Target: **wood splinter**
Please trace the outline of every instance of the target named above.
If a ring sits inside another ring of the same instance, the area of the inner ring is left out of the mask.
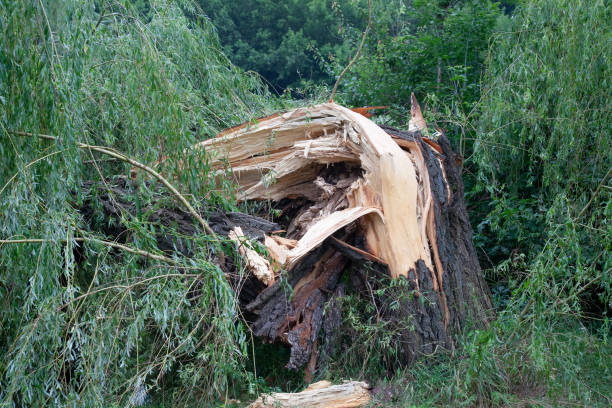
[[[251,244],[248,239],[244,234],[240,226],[236,226],[228,235],[229,239],[237,243],[238,245],[238,250],[241,255],[246,261],[247,268],[260,280],[266,285],[269,286],[274,282],[275,278],[274,271],[271,266],[269,261],[253,249]]]
[[[279,393],[265,394],[259,397],[256,401],[249,405],[249,408],[274,408],[278,407],[295,408],[351,408],[365,406],[370,400],[370,396],[369,385],[364,382],[353,381],[342,384],[333,385],[328,381],[322,381],[312,384],[304,390],[298,393]]]
[[[340,327],[340,317],[330,324],[331,316],[340,316],[340,309],[328,313],[329,305],[336,304],[336,291],[344,274],[361,275],[365,281],[371,269],[395,279],[407,279],[406,294],[399,307],[382,309],[388,315],[380,317],[391,322],[403,322],[399,330],[403,361],[409,363],[438,349],[453,349],[453,337],[474,319],[485,325],[492,319],[492,306],[472,241],[472,231],[464,201],[460,169],[446,137],[441,132],[431,133],[435,140],[424,137],[430,133],[416,98],[412,95],[412,107],[408,132],[377,125],[365,116],[370,108],[352,110],[334,103],[327,103],[268,116],[248,125],[238,125],[192,147],[207,151],[214,177],[232,177],[238,188],[238,201],[260,201],[281,214],[276,220],[285,234],[267,232],[261,239],[269,254],[267,259],[255,251],[233,231],[234,239],[240,241],[239,251],[247,260],[247,266],[267,288],[251,287],[248,296],[242,295],[243,306],[250,314],[252,331],[266,342],[283,342],[292,348],[287,368],[298,369],[310,363],[308,370],[314,372],[317,362],[316,353],[327,347],[334,329]],[[325,338],[317,344],[321,330],[326,331]],[[286,273],[286,279],[275,279],[281,273]],[[375,299],[382,304],[393,299]],[[365,261],[374,262],[372,268]]]

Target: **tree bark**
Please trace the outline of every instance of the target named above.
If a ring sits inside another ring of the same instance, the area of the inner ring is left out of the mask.
[[[211,165],[218,177],[225,176],[228,162],[238,187],[240,200],[262,200],[274,209],[266,214],[280,213],[275,222],[252,215],[211,211],[205,216],[216,234],[233,239],[253,276],[235,288],[245,315],[255,335],[267,342],[279,342],[289,345],[291,352],[287,367],[295,369],[306,367],[309,376],[337,349],[338,331],[342,326],[341,299],[349,290],[358,291],[375,303],[378,319],[385,319],[397,328],[401,365],[410,364],[421,356],[453,349],[458,335],[466,328],[487,326],[493,317],[493,309],[472,242],[472,232],[463,196],[464,192],[457,158],[444,134],[431,138],[415,98],[408,132],[378,126],[365,117],[333,103],[298,109],[262,119],[256,124],[237,126],[195,146],[212,153]],[[182,234],[193,234],[197,228],[190,216],[178,207],[153,212],[154,221],[177,225]],[[188,246],[165,237],[158,237],[159,248],[190,256]],[[386,287],[384,297],[374,295],[381,278],[406,280],[406,284]],[[105,199],[103,194],[99,199],[108,216],[118,217],[117,200]],[[244,237],[259,241],[268,251],[267,257],[260,255]],[[231,263],[224,266],[231,282],[239,268]],[[131,211],[130,202],[125,200],[121,211]],[[352,284],[339,283],[344,273]],[[107,233],[123,236],[122,230],[114,230]]]

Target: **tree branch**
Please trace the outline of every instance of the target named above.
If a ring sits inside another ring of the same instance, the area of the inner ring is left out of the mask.
[[[146,251],[134,248],[114,242],[102,240],[95,238],[77,237],[73,240],[80,242],[84,241],[95,242],[106,246],[123,250],[127,252],[145,257],[179,266],[179,262],[171,258]],[[47,239],[0,239],[0,246],[7,244],[16,244],[39,243],[50,242],[53,240]]]
[[[355,55],[341,73],[338,78],[335,84],[330,97],[330,102],[334,102],[335,93],[336,93],[339,83],[341,79],[359,57],[362,49],[364,45],[367,35],[371,26],[372,17],[372,13],[371,0],[368,0],[368,5],[369,13],[368,24],[363,34],[361,42],[357,51]]]

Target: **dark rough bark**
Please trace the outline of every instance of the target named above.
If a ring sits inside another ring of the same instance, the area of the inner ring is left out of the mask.
[[[86,222],[93,229],[104,233],[109,236],[118,238],[122,242],[126,242],[130,239],[127,230],[121,220],[122,215],[134,216],[139,212],[143,214],[148,214],[147,221],[158,223],[169,229],[173,229],[180,234],[186,236],[193,236],[200,228],[191,215],[179,206],[167,192],[161,190],[157,193],[160,200],[145,205],[139,209],[133,198],[136,186],[131,185],[129,181],[124,178],[119,178],[110,183],[88,182],[84,183],[84,191],[88,198],[80,208]],[[226,238],[230,230],[237,226],[241,227],[245,235],[249,238],[263,241],[264,234],[281,229],[278,224],[257,216],[236,212],[223,212],[217,209],[201,212],[215,233]],[[172,253],[176,250],[185,256],[191,256],[187,243],[181,239],[176,239],[175,234],[167,234],[160,232],[157,236],[158,249]]]
[[[479,327],[487,326],[494,316],[489,290],[483,279],[481,270],[472,241],[472,231],[464,200],[463,184],[455,156],[446,137],[442,135],[438,140],[443,152],[442,156],[426,145],[419,133],[396,132],[394,136],[417,142],[423,154],[428,170],[434,205],[434,214],[436,233],[436,242],[443,271],[441,290],[434,290],[433,273],[420,260],[416,270],[409,271],[409,290],[389,296],[401,299],[401,307],[396,311],[388,311],[387,318],[404,328],[409,322],[414,329],[401,331],[401,340],[403,352],[402,360],[406,363],[410,364],[422,355],[428,355],[435,352],[437,348],[452,349],[457,335],[470,324]],[[446,323],[444,303],[448,309],[448,320]],[[419,288],[417,292],[414,282],[418,276]],[[442,160],[444,172],[440,166],[438,158]]]
[[[449,330],[452,334],[457,334],[470,322],[476,325],[487,325],[493,317],[493,308],[488,287],[484,281],[472,239],[472,230],[465,204],[463,183],[456,158],[445,135],[442,135],[438,140],[443,152],[442,158],[445,173],[450,192],[446,189],[441,169],[438,164],[433,152],[425,146],[424,142],[420,138],[421,148],[426,154],[431,186],[434,197],[434,206],[437,234],[437,245],[444,272],[443,289],[446,296],[450,313]]]
[[[213,231],[223,237],[227,237],[230,231],[236,226],[240,226],[245,236],[255,240],[263,241],[265,234],[274,231],[278,231],[281,227],[276,223],[254,216],[238,212],[230,212],[224,213],[220,211],[215,211],[208,215],[208,221]]]
[[[255,335],[269,342],[280,340],[286,342],[291,346],[291,354],[288,368],[299,368],[308,362],[315,341],[324,322],[323,312],[329,298],[333,294],[342,271],[346,263],[346,259],[339,253],[323,246],[308,255],[306,259],[293,269],[288,282],[278,281],[259,295],[256,300],[247,306],[247,310],[260,317],[251,325]]]

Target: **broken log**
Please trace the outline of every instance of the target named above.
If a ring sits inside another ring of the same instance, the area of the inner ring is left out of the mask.
[[[368,383],[353,381],[337,385],[333,385],[328,381],[322,381],[312,384],[304,390],[298,393],[279,393],[265,394],[259,397],[256,401],[249,405],[249,408],[274,408],[278,407],[305,408],[350,408],[363,406],[370,401],[370,395]]]
[[[380,127],[361,114],[333,103],[328,103],[270,116],[249,125],[236,126],[194,146],[207,152],[216,177],[232,176],[239,190],[238,199],[270,202],[281,213],[282,225],[291,244],[282,243],[280,235],[267,234],[264,243],[276,268],[285,271],[287,278],[279,280],[260,292],[244,306],[255,317],[251,325],[255,334],[270,342],[279,341],[292,346],[288,368],[298,368],[317,359],[311,355],[326,318],[323,312],[327,304],[332,304],[340,276],[347,269],[365,275],[364,261],[375,263],[378,272],[409,281],[400,309],[387,313],[386,317],[402,327],[402,358],[407,364],[424,354],[454,347],[454,339],[469,322],[484,326],[492,319],[492,306],[472,242],[472,233],[463,197],[463,186],[456,157],[443,133],[433,140],[422,135],[428,131],[418,103],[414,97],[409,132]]]

